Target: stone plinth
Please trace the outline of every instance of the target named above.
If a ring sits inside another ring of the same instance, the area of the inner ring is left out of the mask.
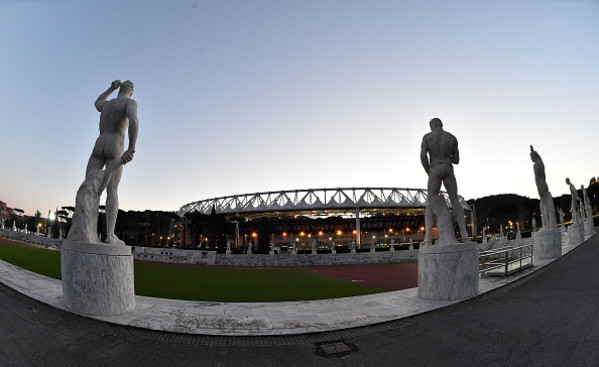
[[[549,259],[556,258],[562,255],[562,232],[558,229],[554,229],[552,230],[547,229],[538,231],[533,239],[533,260]]]
[[[66,307],[77,313],[96,316],[110,316],[128,313],[135,309],[135,301],[133,267],[133,258],[130,247],[120,245],[96,244],[65,240],[62,245],[61,252],[61,267],[64,301]]]
[[[423,299],[438,300],[457,300],[477,295],[479,288],[479,252],[477,243],[467,243],[461,244],[457,243],[450,245],[421,246],[418,255],[418,296]]]
[[[584,226],[583,222],[578,224],[574,224],[570,225],[567,229],[568,236],[570,245],[575,245],[584,242]]]
[[[594,224],[592,219],[584,221],[584,232],[585,238],[588,237],[592,236],[594,233]]]

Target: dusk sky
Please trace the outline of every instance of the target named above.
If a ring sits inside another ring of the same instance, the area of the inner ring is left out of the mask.
[[[508,192],[538,198],[528,146],[532,144],[544,160],[550,190],[555,197],[568,192],[566,176],[578,187],[599,174],[597,162],[599,131],[599,1],[518,0],[476,1],[361,1],[343,0],[284,1],[0,1],[0,122],[0,200],[30,215],[73,204],[98,132],[99,115],[93,103],[115,78],[135,82],[133,98],[138,102],[139,134],[134,160],[125,167],[119,192],[121,210],[175,210],[189,202],[221,196],[272,190],[347,187],[375,187],[426,188],[427,178],[419,159],[420,145],[431,118],[438,116],[459,141],[461,161],[455,168],[460,195],[467,199]]]

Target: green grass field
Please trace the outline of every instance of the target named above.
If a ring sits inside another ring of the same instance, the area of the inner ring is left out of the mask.
[[[216,267],[198,267],[176,266],[164,264],[134,263],[135,289],[137,295],[175,299],[228,302],[264,302],[305,300],[344,297],[378,293],[384,290],[357,283],[353,283],[297,269],[247,269]],[[60,251],[11,245],[0,240],[0,259],[18,266],[60,280]]]

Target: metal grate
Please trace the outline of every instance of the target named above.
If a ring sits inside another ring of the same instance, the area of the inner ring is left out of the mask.
[[[346,344],[342,341],[338,341],[334,342],[330,342],[319,344],[319,346],[323,353],[327,356],[338,354],[347,353],[351,353],[352,349]]]

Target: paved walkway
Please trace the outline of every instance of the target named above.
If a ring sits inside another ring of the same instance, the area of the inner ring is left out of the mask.
[[[599,262],[599,237],[594,237],[568,254],[537,271],[522,279],[497,290],[440,310],[398,320],[402,304],[389,305],[394,300],[413,300],[410,290],[391,292],[386,301],[379,304],[368,296],[345,299],[328,307],[341,307],[343,302],[357,305],[353,312],[343,313],[350,319],[363,308],[383,306],[382,312],[388,316],[390,307],[395,310],[395,320],[375,325],[322,333],[284,336],[252,337],[203,336],[157,332],[109,324],[74,315],[32,300],[4,286],[0,286],[0,366],[131,365],[155,366],[159,365],[270,366],[342,365],[359,366],[383,365],[408,366],[509,366],[532,365],[555,366],[594,366],[599,364],[599,279],[596,275],[596,266]],[[504,280],[481,281],[481,291],[497,288]],[[44,284],[32,279],[27,285],[41,293]],[[4,265],[0,274],[3,283],[13,271]],[[335,329],[325,317],[321,325]],[[273,312],[270,325],[275,325],[277,317]],[[373,314],[372,322],[382,320]],[[446,306],[432,306],[429,310]],[[163,316],[154,310],[156,317]]]

